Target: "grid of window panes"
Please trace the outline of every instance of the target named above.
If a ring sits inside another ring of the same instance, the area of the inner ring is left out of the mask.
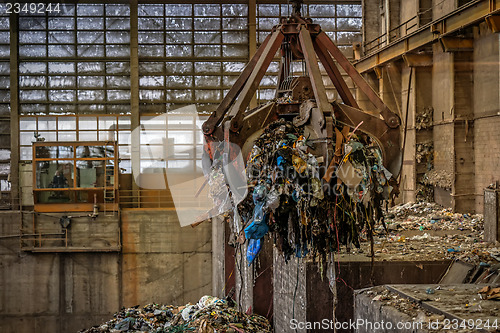
[[[197,103],[199,111],[203,113],[213,111],[222,98],[235,81],[248,60],[248,6],[244,4],[184,4],[139,4],[138,23],[139,52],[140,96],[141,112],[154,113],[169,111],[188,104]]]
[[[130,156],[130,116],[126,115],[89,115],[45,115],[21,116],[20,121],[20,160],[32,160],[32,143],[38,141],[56,142],[61,141],[116,141],[118,144],[118,155],[120,159],[119,167],[122,173],[131,173]]]
[[[10,148],[10,91],[10,34],[9,30],[10,24],[8,14],[5,14],[6,12],[5,4],[0,4],[0,206],[4,204],[4,199],[1,193],[10,191],[10,184],[7,180],[10,170],[10,157],[11,153]]]
[[[34,175],[33,190],[35,197],[35,203],[39,204],[50,203],[74,203],[78,202],[87,203],[103,202],[112,203],[115,198],[114,191],[117,187],[117,166],[116,147],[114,142],[81,142],[59,142],[55,143],[39,142],[34,145],[33,171]]]
[[[201,128],[202,123],[209,117],[203,116],[198,116],[195,114],[171,112],[165,115],[155,116],[156,115],[141,116],[141,136],[140,140],[141,168],[141,173],[162,173],[166,166],[170,171],[195,172],[201,172],[201,159],[203,151],[203,138]]]
[[[55,12],[42,14],[19,14],[19,80],[20,110],[21,114],[52,113],[125,113],[129,111],[130,95],[130,10],[128,5],[122,4],[61,4],[59,13]]]
[[[302,16],[311,18],[313,22],[320,25],[322,29],[348,58],[353,58],[353,53],[352,44],[361,41],[362,8],[361,3],[352,2],[346,3],[332,1],[332,4],[315,4],[309,3],[302,6]],[[273,4],[259,3],[257,6],[257,24],[258,44],[262,43],[266,37],[271,31],[272,27],[278,24],[279,18],[289,16],[292,11],[292,6],[285,4]],[[277,81],[277,75],[279,67],[278,61],[272,63],[260,85],[258,93],[259,104],[265,102],[274,98]],[[337,94],[332,83],[321,64],[320,65],[324,83],[327,89],[327,93],[330,100],[338,98]],[[304,72],[305,66],[302,62],[294,62],[292,69],[297,76]]]

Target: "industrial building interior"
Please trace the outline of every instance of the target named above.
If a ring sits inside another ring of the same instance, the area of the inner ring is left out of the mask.
[[[500,81],[500,0],[144,0],[110,1],[89,0],[33,3],[0,3],[0,333],[192,332],[500,332]]]

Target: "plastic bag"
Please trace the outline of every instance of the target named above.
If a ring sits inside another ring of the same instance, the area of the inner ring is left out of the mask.
[[[244,231],[246,239],[260,239],[264,237],[265,235],[269,230],[269,228],[265,222],[266,221],[255,221],[254,219],[250,225],[246,227]]]
[[[257,256],[260,251],[262,246],[262,242],[261,239],[250,239],[248,244],[247,253],[247,257],[248,265],[250,266],[251,264]]]
[[[275,211],[275,209],[279,207],[280,201],[280,196],[278,192],[274,187],[269,193],[267,196],[267,200],[264,206],[264,209],[267,211]]]

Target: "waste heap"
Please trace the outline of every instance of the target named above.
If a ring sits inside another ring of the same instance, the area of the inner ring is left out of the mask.
[[[215,332],[225,333],[248,332],[257,332],[262,333],[271,332],[271,328],[266,318],[258,315],[249,315],[239,312],[234,308],[231,300],[220,299],[212,296],[203,296],[197,304],[188,304],[180,307],[169,305],[149,304],[141,308],[137,306],[124,309],[114,315],[114,318],[107,322],[79,332],[80,333],[107,333],[130,332],[166,333],[183,332],[210,333]]]
[[[386,224],[390,230],[421,230],[462,230],[482,232],[484,228],[484,220],[482,214],[453,213],[451,208],[444,208],[438,204],[422,201],[418,202],[411,202],[391,207],[386,215]]]
[[[245,200],[239,204],[233,227],[234,237],[240,232],[238,239],[242,244],[245,237],[248,241],[247,259],[250,264],[261,249],[263,236],[270,232],[278,249],[287,259],[291,256],[303,257],[309,253],[325,258],[328,253],[339,250],[340,245],[354,244],[359,247],[359,231],[365,228],[371,236],[375,223],[383,220],[382,207],[383,201],[388,199],[391,188],[388,181],[392,174],[382,165],[381,154],[378,147],[366,136],[342,131],[344,144],[341,150],[332,139],[327,139],[339,162],[335,172],[326,169],[324,161],[311,153],[321,139],[308,139],[305,128],[281,119],[267,126],[264,132],[255,142],[247,163],[247,174],[249,189],[249,194]],[[329,172],[332,177],[330,181],[321,178]],[[241,221],[242,228],[237,228]]]

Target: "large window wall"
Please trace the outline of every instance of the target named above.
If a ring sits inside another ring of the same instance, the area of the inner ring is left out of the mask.
[[[257,1],[255,8],[256,22],[249,22],[249,5],[247,1],[232,0],[227,2],[198,4],[193,1],[155,3],[139,2],[136,13],[131,13],[129,4],[92,3],[60,4],[61,13],[33,14],[21,13],[18,18],[18,77],[20,125],[20,160],[32,160],[31,145],[38,140],[53,141],[72,141],[117,140],[121,172],[131,173],[129,139],[130,141],[131,105],[138,102],[131,100],[131,77],[138,77],[139,101],[139,122],[148,128],[141,132],[141,170],[152,170],[165,167],[197,169],[201,155],[201,139],[195,131],[210,112],[214,110],[235,81],[249,59],[250,29],[256,29],[257,47],[282,16],[287,16],[292,9],[286,5]],[[360,1],[331,1],[316,4],[312,2],[304,5],[303,14],[322,26],[348,57],[352,57],[352,43],[360,41],[361,15]],[[0,17],[0,115],[9,116],[9,17]],[[189,104],[196,104],[201,118],[186,119],[170,117],[169,123],[151,126],[155,115],[173,111]],[[276,57],[262,83],[257,96],[260,103],[273,98],[279,59]],[[138,59],[134,60],[130,45],[132,35],[138,36]],[[166,138],[172,144],[171,151],[156,153]],[[337,96],[329,79],[324,78],[331,99]],[[131,14],[137,17],[137,31],[131,31]],[[297,72],[301,71],[301,63],[296,63]],[[138,68],[130,68],[135,60],[138,64]]]
[[[127,113],[130,109],[130,13],[129,5],[106,4],[65,4],[60,6],[61,11],[44,14],[19,14],[19,97],[21,114],[78,113]]]
[[[10,170],[10,111],[10,25],[9,17],[6,13],[5,4],[0,4],[0,207],[4,205],[8,199],[8,194],[10,190],[10,184],[8,181],[8,177]]]
[[[320,25],[322,29],[336,44],[346,57],[353,58],[353,44],[361,41],[362,8],[360,2],[358,3],[351,1],[330,1],[327,3],[315,3],[311,3],[303,4],[302,15],[311,18],[313,22]],[[279,21],[279,17],[285,17],[292,13],[292,6],[287,4],[280,4],[258,3],[257,8],[257,34],[258,44],[262,43],[271,30]],[[279,61],[273,61],[270,66],[269,69],[261,83],[258,94],[258,99],[260,103],[268,101],[274,98],[277,81],[277,75],[279,67]],[[319,65],[323,75],[323,80],[330,100],[338,99],[339,97],[331,81],[327,75],[321,64]],[[302,62],[294,62],[292,66],[293,72],[299,75],[304,72],[305,66]],[[347,75],[344,77],[349,81]]]
[[[141,112],[164,112],[188,104],[197,103],[201,112],[205,113],[212,112],[236,79],[248,59],[248,4],[140,4],[138,24],[139,32],[140,88]]]

